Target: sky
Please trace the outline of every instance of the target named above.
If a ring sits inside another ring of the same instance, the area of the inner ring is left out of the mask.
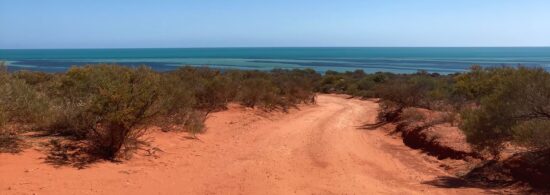
[[[0,0],[0,48],[6,49],[53,48],[127,48],[242,47],[421,47],[524,46],[550,46],[550,0],[544,0],[54,0]]]

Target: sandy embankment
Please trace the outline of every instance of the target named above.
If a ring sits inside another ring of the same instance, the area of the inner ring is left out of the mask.
[[[318,99],[318,105],[306,106],[299,110],[294,110],[287,114],[268,114],[260,115],[253,110],[233,107],[227,111],[216,113],[207,121],[208,132],[200,136],[200,141],[185,139],[186,134],[156,132],[148,135],[154,138],[152,144],[162,150],[157,157],[138,155],[131,160],[120,163],[99,162],[81,170],[70,167],[57,167],[44,163],[44,153],[31,149],[19,154],[0,154],[0,194],[203,194],[478,194],[488,192],[481,189],[471,188],[445,188],[427,184],[436,179],[449,176],[440,167],[437,160],[403,145],[402,140],[389,137],[384,131],[357,129],[363,124],[373,122],[377,113],[377,104],[369,101],[362,101],[330,95],[321,95]]]

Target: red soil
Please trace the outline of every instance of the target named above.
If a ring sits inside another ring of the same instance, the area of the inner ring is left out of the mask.
[[[213,114],[207,121],[207,132],[198,136],[200,140],[187,139],[183,133],[165,133],[156,131],[148,135],[152,139],[152,145],[163,151],[152,156],[136,155],[130,160],[119,163],[101,162],[91,164],[89,168],[79,169],[65,166],[57,167],[44,163],[45,151],[30,149],[18,154],[0,154],[0,194],[207,194],[482,194],[490,191],[476,188],[447,188],[428,184],[438,179],[451,176],[442,169],[440,161],[417,150],[413,150],[404,145],[401,139],[392,138],[383,131],[358,129],[362,124],[375,122],[378,105],[370,101],[363,101],[331,95],[319,95],[317,105],[305,106],[286,114],[268,114],[253,110],[232,106],[229,110]]]

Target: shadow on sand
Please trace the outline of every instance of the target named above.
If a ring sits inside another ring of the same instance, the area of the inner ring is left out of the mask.
[[[357,129],[366,130],[375,130],[388,124],[390,123],[388,122],[378,122],[376,123],[370,123],[364,124],[360,126],[357,127]]]
[[[4,135],[0,134],[0,153],[7,153],[16,154],[23,151],[27,146],[24,142],[19,136],[15,135]]]
[[[501,161],[489,161],[482,164],[482,165],[471,170],[466,175],[459,177],[449,177],[451,176],[438,177],[433,180],[422,182],[423,184],[435,186],[441,188],[477,188],[487,190],[487,192],[501,191],[503,189],[515,189],[513,193],[530,194],[550,194],[550,185],[548,182],[548,170],[533,165],[544,166],[546,164],[535,161],[532,165],[521,165],[517,163],[533,163],[525,161],[526,156],[532,155],[534,154],[520,154],[516,159]]]
[[[68,166],[74,167],[79,169],[83,169],[96,162],[101,159],[96,155],[94,155],[93,149],[88,143],[79,141],[68,141],[64,140],[54,139],[49,142],[46,146],[49,150],[48,154],[44,159],[46,163],[55,166],[55,167]]]

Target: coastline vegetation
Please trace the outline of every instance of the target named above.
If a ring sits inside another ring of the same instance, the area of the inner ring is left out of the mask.
[[[360,71],[341,73],[334,72],[323,77],[322,86],[325,92],[344,93],[363,98],[380,98],[381,108],[379,115],[380,122],[390,122],[398,119],[406,108],[421,108],[453,114],[458,117],[450,117],[447,122],[457,122],[466,135],[468,142],[475,146],[479,150],[486,150],[496,157],[506,143],[511,143],[523,146],[533,150],[549,152],[550,148],[550,74],[541,68],[515,67],[503,67],[483,68],[474,65],[469,72],[447,75],[431,74],[424,71],[420,71],[414,74],[397,74],[385,73],[365,74]]]
[[[270,72],[229,70],[223,71],[206,68],[196,68],[184,67],[175,71],[161,73],[153,71],[147,67],[131,68],[123,66],[102,64],[71,68],[66,73],[56,74],[23,71],[10,73],[6,71],[0,72],[0,93],[4,94],[0,98],[0,134],[2,145],[8,148],[13,146],[16,136],[20,132],[38,130],[44,130],[53,135],[65,136],[78,140],[86,140],[91,147],[90,151],[102,158],[113,160],[138,141],[140,136],[144,134],[148,126],[157,125],[166,131],[184,129],[194,135],[204,130],[204,121],[210,113],[226,109],[229,102],[235,102],[247,107],[263,109],[267,111],[278,110],[284,111],[303,103],[313,103],[315,96],[314,87],[320,75],[311,70],[274,70]],[[9,130],[15,124],[17,128]]]
[[[285,111],[298,105],[315,103],[315,93],[340,93],[362,98],[378,98],[380,102],[379,122],[391,122],[413,114],[409,108],[421,108],[449,113],[448,122],[458,125],[465,133],[468,141],[479,151],[489,151],[496,158],[504,145],[510,143],[520,145],[532,151],[548,153],[550,147],[550,73],[539,68],[517,67],[504,67],[484,68],[474,65],[469,72],[444,75],[422,71],[412,74],[376,73],[368,74],[360,70],[342,73],[331,71],[321,74],[309,69],[303,70],[290,70],[276,69],[268,72],[184,67],[170,72],[156,72],[145,66],[137,68],[106,64],[74,67],[64,73],[53,74],[27,71],[8,72],[5,65],[1,63],[0,80],[0,143],[0,148],[12,148],[19,143],[18,134],[25,131],[45,131],[50,134],[70,137],[77,140],[85,140],[92,146],[95,153],[105,159],[116,159],[135,144],[151,125],[156,125],[167,131],[184,129],[194,135],[204,130],[204,122],[210,113],[226,109],[231,102],[268,111],[278,110]]]
[[[330,93],[343,93],[363,98],[379,98],[380,108],[378,115],[378,123],[365,125],[365,128],[379,127],[388,123],[395,125],[395,132],[401,132],[404,143],[408,143],[438,157],[450,156],[472,162],[473,168],[460,177],[467,181],[478,182],[483,185],[511,185],[515,181],[521,181],[534,187],[547,189],[550,176],[550,73],[541,68],[517,67],[500,67],[484,68],[474,65],[469,72],[446,75],[432,74],[422,71],[412,74],[396,74],[386,73],[364,74],[360,71],[341,73],[332,73],[323,77],[321,88]],[[445,128],[450,126],[464,133],[467,141],[472,150],[466,153],[460,150],[449,150],[448,145],[439,143],[431,138],[427,139],[423,133],[439,129],[435,125],[441,125]],[[425,118],[427,111],[431,114],[429,119]]]

